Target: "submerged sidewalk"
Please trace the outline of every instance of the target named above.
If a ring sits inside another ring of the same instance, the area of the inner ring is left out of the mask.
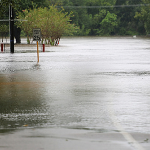
[[[34,43],[32,44],[20,43],[22,44],[14,44],[14,52],[19,53],[17,52],[21,53],[20,52],[22,53],[29,52],[36,52],[37,50],[37,44]],[[3,43],[3,51],[1,47],[0,52],[9,53],[10,51],[10,44],[8,43]],[[43,52],[43,45],[44,44],[40,44],[40,42],[38,46],[40,52]],[[46,47],[47,52],[48,50],[48,48],[53,46],[47,44],[45,45],[44,46],[45,47]]]

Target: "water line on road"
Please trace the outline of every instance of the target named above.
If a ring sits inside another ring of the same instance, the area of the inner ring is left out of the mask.
[[[133,147],[137,150],[145,150],[139,143],[139,142],[135,140],[131,134],[125,131],[125,130],[121,124],[118,120],[116,116],[113,108],[112,107],[112,106],[113,105],[111,101],[110,104],[108,107],[108,112],[112,121],[114,125],[120,132],[127,141],[132,145],[133,145]]]

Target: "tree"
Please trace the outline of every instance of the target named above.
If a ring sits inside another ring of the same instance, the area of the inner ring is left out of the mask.
[[[138,22],[140,21],[134,18],[136,11],[140,11],[141,8],[139,7],[132,7],[132,5],[142,4],[141,0],[117,0],[116,3],[116,5],[121,6],[115,8],[115,12],[118,17],[118,25],[119,23],[118,27],[117,32],[118,30],[117,34],[124,35],[130,35],[137,34],[141,31],[140,27],[141,29],[141,23]],[[125,7],[123,6],[127,6],[130,5],[130,7]]]
[[[113,35],[111,34],[118,35],[124,35],[143,34],[150,32],[149,25],[149,7],[137,7],[139,6],[134,7],[132,6],[135,5],[144,3],[145,4],[149,4],[150,0],[13,0],[14,3],[16,8],[16,12],[22,12],[22,10],[27,10],[31,12],[34,8],[38,8],[40,7],[44,9],[44,7],[49,8],[49,6],[56,6],[57,10],[65,14],[65,12],[71,13],[70,18],[72,24],[69,25],[71,25],[75,24],[78,28],[78,32],[75,32],[74,35]],[[45,21],[46,23],[47,29],[44,31],[43,29],[44,37],[46,33],[47,34],[51,31],[48,31],[52,25],[52,22],[50,25],[49,19]],[[55,31],[55,35],[59,28],[59,33],[60,31],[59,22],[62,24],[60,19],[58,23],[53,16],[51,19],[55,22],[55,26],[57,26],[57,30]],[[0,13],[5,19],[7,15],[8,17],[8,11],[7,11],[4,16],[1,9]],[[2,0],[4,3],[4,1],[7,3],[4,5],[8,5],[9,0]],[[33,19],[35,18],[30,17],[32,18],[28,18],[28,20]],[[118,5],[118,7],[113,7],[114,5]],[[63,10],[61,6],[65,6]],[[78,6],[84,6],[80,8]],[[46,14],[44,15],[46,16],[50,13]],[[70,33],[69,29],[67,33]],[[19,5],[21,7],[16,7]],[[95,7],[95,6],[99,6],[100,7]],[[131,7],[126,7],[129,6]]]
[[[66,34],[71,35],[75,30],[75,28],[73,24],[70,24],[71,19],[70,21],[71,12],[70,14],[66,13],[63,13],[64,10],[62,8],[62,11],[58,11],[58,9],[54,6],[50,6],[50,8],[49,9],[45,7],[46,8],[35,8],[32,10],[23,10],[23,13],[19,13],[18,18],[18,19],[22,19],[23,21],[17,23],[18,28],[19,27],[26,33],[27,37],[28,43],[30,43],[32,36],[32,32],[33,28],[39,28],[41,29],[42,37],[42,42],[45,41],[45,42],[47,41],[53,45],[54,45],[55,40],[57,40],[64,34]]]
[[[16,11],[19,7],[19,2],[22,0],[1,0],[0,5],[0,18],[4,19],[5,18],[9,18],[8,14],[9,10],[9,6],[11,2],[12,4],[12,5],[15,9]]]
[[[64,0],[47,0],[45,1],[46,5],[50,6],[55,5],[63,5]]]
[[[9,32],[9,28],[8,23],[4,23],[6,22],[0,24],[0,33],[2,37],[2,43],[3,41],[3,37],[7,38],[5,37],[7,36]]]
[[[140,23],[141,21],[144,25],[144,27],[147,35],[148,34],[150,33],[150,6],[145,6],[147,7],[143,7],[142,6],[141,11],[137,12],[136,11],[135,18],[140,20]],[[149,4],[150,2],[150,0],[143,0],[141,1],[145,4]]]
[[[110,35],[114,33],[115,29],[118,25],[117,19],[117,15],[113,13],[111,13],[108,11],[107,10],[107,15],[106,16],[102,21],[100,24],[100,29],[101,27],[100,31],[100,35]]]
[[[15,11],[17,11],[19,7],[19,4],[21,0],[1,0],[0,5],[0,19],[4,19],[5,21],[2,22],[1,20],[0,25],[0,30],[2,31],[0,31],[2,35],[2,37],[7,35],[8,37],[9,29],[9,7],[10,3],[11,5]],[[17,40],[17,42],[20,42],[20,40]],[[7,30],[6,31],[6,26],[7,26]],[[5,30],[3,30],[4,28]],[[18,37],[19,39],[19,36]]]
[[[113,7],[101,7],[104,6],[111,6],[115,5],[116,0],[106,0],[108,1],[102,0],[89,0],[87,3],[87,5],[92,7],[93,5],[93,8],[88,8],[88,13],[91,17],[92,18],[90,22],[91,22],[90,27],[89,27],[91,30],[89,34],[90,35],[102,35],[106,32],[104,31],[103,33],[102,29],[103,31],[103,21],[104,23],[103,19],[106,19],[108,17],[107,13],[108,11],[111,15],[111,12],[113,15]],[[99,8],[95,8],[95,6],[99,6]],[[108,33],[111,34],[111,32]]]
[[[23,10],[28,9],[32,9],[36,7],[46,7],[47,5],[46,4],[46,0],[20,0],[19,5],[18,11],[21,12]]]

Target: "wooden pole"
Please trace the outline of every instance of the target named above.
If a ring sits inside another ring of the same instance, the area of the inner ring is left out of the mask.
[[[38,40],[37,43],[37,60],[39,64],[39,53],[38,44]]]

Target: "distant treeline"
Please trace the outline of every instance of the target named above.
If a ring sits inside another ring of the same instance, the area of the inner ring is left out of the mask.
[[[17,12],[21,12],[26,9],[31,9],[40,7],[44,8],[45,7],[49,8],[49,6],[55,6],[58,10],[62,11],[62,6],[64,12],[72,13],[70,20],[70,23],[75,25],[78,32],[74,32],[74,35],[87,36],[93,36],[97,35],[97,36],[120,35],[145,35],[150,33],[150,0],[12,0],[15,9],[16,15],[17,17]],[[6,18],[7,14],[8,16],[8,11],[5,11],[7,6],[9,2],[9,0],[1,0],[1,3],[0,18]]]
[[[79,29],[77,33],[75,34],[80,35],[101,35],[99,36],[108,35],[143,35],[148,34],[150,33],[149,29],[150,23],[150,0],[55,0],[55,4],[64,6],[65,10],[68,12],[73,11],[74,17],[71,18],[73,24],[74,23],[77,27],[78,25]],[[79,7],[79,6],[83,6],[84,7]]]

